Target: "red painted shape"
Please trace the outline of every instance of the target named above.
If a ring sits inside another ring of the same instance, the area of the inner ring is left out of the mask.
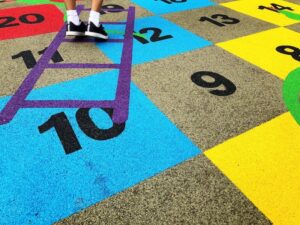
[[[12,39],[42,34],[59,31],[64,23],[63,18],[63,14],[56,6],[49,4],[39,5],[11,8],[0,10],[0,40]]]

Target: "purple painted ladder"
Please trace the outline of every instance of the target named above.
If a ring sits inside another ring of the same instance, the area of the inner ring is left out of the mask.
[[[108,42],[123,42],[123,49],[120,64],[81,64],[69,63],[49,64],[49,62],[56,51],[62,42],[69,42],[75,40],[65,39],[66,23],[61,29],[35,66],[29,73],[13,96],[9,100],[6,105],[0,113],[0,125],[8,123],[13,119],[19,109],[24,108],[113,108],[113,114],[112,119],[114,123],[120,124],[125,122],[128,118],[129,102],[130,91],[131,73],[133,38],[133,34],[135,14],[135,7],[130,7],[127,9],[118,9],[117,11],[127,11],[127,22],[105,22],[102,24],[122,24],[126,25],[126,29],[124,39],[109,39]],[[74,68],[78,69],[89,68],[104,68],[119,69],[119,76],[118,80],[115,100],[101,100],[97,101],[79,100],[26,100],[26,98],[32,90],[45,69],[50,69],[55,69]],[[88,10],[81,5],[76,8],[79,13],[84,10]],[[106,9],[102,11],[115,11],[114,9]],[[83,40],[82,41],[90,42],[90,39]]]

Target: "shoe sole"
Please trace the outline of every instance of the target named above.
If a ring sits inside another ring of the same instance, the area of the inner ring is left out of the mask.
[[[85,33],[81,32],[71,31],[67,31],[66,34],[68,36],[85,36]]]
[[[108,38],[108,36],[105,36],[101,34],[93,32],[85,32],[85,35],[88,36],[98,38],[105,40],[109,39]]]

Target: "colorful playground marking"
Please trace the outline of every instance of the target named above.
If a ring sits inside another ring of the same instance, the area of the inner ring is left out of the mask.
[[[9,123],[15,116],[19,109],[24,108],[76,108],[83,107],[87,108],[94,107],[100,107],[109,108],[113,110],[112,120],[116,123],[121,124],[125,122],[128,117],[129,93],[131,77],[132,39],[135,12],[133,7],[131,7],[127,10],[128,14],[127,21],[122,23],[126,26],[126,31],[123,39],[108,40],[108,42],[114,42],[112,41],[122,42],[123,44],[121,59],[119,64],[111,64],[73,63],[49,64],[50,60],[57,50],[62,42],[68,42],[74,40],[65,39],[65,26],[61,29],[40,59],[34,67],[29,73],[13,96],[9,100],[4,108],[0,113],[0,124]],[[38,100],[34,101],[30,100],[26,100],[26,98],[33,88],[35,84],[41,76],[45,69],[82,69],[85,68],[100,68],[119,69],[119,76],[115,100],[111,101],[103,100],[96,101],[58,100]],[[87,10],[82,6],[78,6],[78,11]],[[90,41],[88,38],[86,41]]]
[[[278,12],[280,12],[280,13],[288,17],[288,18],[300,21],[300,13],[294,13],[289,11],[283,10]]]
[[[116,138],[105,139],[105,135],[109,134],[112,122],[105,111],[97,108],[91,109],[86,115],[85,110],[69,109],[39,109],[33,108],[21,109],[10,123],[0,126],[0,146],[2,156],[0,160],[1,185],[0,201],[1,205],[0,214],[0,224],[17,224],[28,225],[33,223],[40,225],[50,224],[56,221],[117,193],[183,161],[200,153],[197,147],[168,120],[159,110],[135,85],[131,84],[130,116],[125,129],[119,132]],[[115,70],[31,91],[28,97],[30,100],[53,97],[60,99],[89,99],[114,98],[118,76],[118,71]],[[81,146],[79,151],[66,155],[57,133],[58,126],[41,133],[38,128],[51,118],[57,117],[64,114],[77,139]],[[8,97],[0,99],[0,105],[4,106]],[[81,127],[79,121],[90,121]],[[21,126],[23,132],[19,132]],[[92,129],[90,133],[86,131]],[[91,88],[95,91],[90,92]]]
[[[0,0],[0,35],[1,49],[0,60],[2,89],[0,95],[0,178],[0,225],[49,225],[70,216],[70,224],[81,223],[82,213],[75,220],[71,215],[84,209],[92,223],[125,223],[127,212],[141,220],[149,216],[162,222],[179,221],[221,221],[225,224],[257,224],[300,225],[300,59],[300,5],[281,0],[111,0],[105,1],[101,11],[101,21],[109,34],[109,40],[104,42],[89,38],[65,37],[66,18],[63,0]],[[85,20],[90,10],[77,0],[78,12],[85,11],[81,18]],[[202,206],[199,202],[206,202],[207,198],[219,207]],[[144,213],[148,208],[140,202],[147,202],[154,213]],[[117,219],[109,212],[111,206],[117,213]],[[158,208],[162,210],[161,218],[155,217]],[[167,205],[165,198],[170,196],[171,202]],[[178,207],[180,201],[180,212],[171,210]],[[130,206],[135,204],[141,211],[136,210]],[[187,168],[198,171],[194,175]],[[141,186],[126,190],[142,182]],[[205,150],[205,156],[196,157]],[[220,195],[220,190],[226,191],[225,195]],[[97,213],[104,206],[104,213]],[[191,192],[184,188],[186,183]],[[117,194],[112,200],[107,198]],[[124,205],[123,212],[118,207]],[[97,203],[96,207],[87,208]],[[148,219],[145,224],[152,222]]]
[[[200,0],[202,1],[196,0],[150,0],[146,1],[142,0],[133,0],[131,1],[138,5],[149,10],[150,11],[155,14],[162,14],[176,12],[198,8],[210,6],[215,4],[215,3],[209,0]]]
[[[4,9],[0,10],[1,15],[0,20],[0,40],[12,39],[17,38],[30,36],[42,34],[59,31],[63,24],[63,14],[56,6],[50,5],[44,5],[28,6],[16,8],[12,8]]]
[[[300,216],[300,197],[299,193],[300,187],[300,166],[299,162],[300,154],[300,127],[288,112],[268,122],[261,125],[243,134],[233,138],[205,152],[205,154],[235,185],[275,224],[288,225],[298,225]]]
[[[285,26],[297,23],[297,21],[293,19],[286,17],[277,11],[287,11],[291,12],[300,13],[300,6],[296,4],[291,3],[287,1],[279,0],[263,0],[265,1],[257,0],[239,0],[221,4],[222,5],[229,8],[248,15],[273,24],[280,26]]]
[[[299,41],[300,37],[300,33],[284,28],[280,27],[239,38],[225,42],[219,43],[217,45],[239,57],[273,74],[282,79],[286,79],[285,78],[289,72],[298,67],[300,62],[300,45]]]
[[[284,82],[283,87],[283,97],[286,105],[290,112],[300,126],[300,67],[291,72],[287,77]]]
[[[169,21],[158,16],[150,16],[152,17],[140,18],[135,20],[135,24],[134,31],[140,34],[134,36],[133,49],[133,64],[139,64],[163,58],[178,54],[189,51],[201,48],[211,45],[212,43],[188,31]],[[118,43],[99,43],[97,45],[102,52],[115,63],[119,63],[122,50],[122,45]],[[185,45],[181,44],[182,40],[182,36],[189,40]],[[112,29],[111,26],[106,26],[108,30]],[[140,33],[146,36],[147,38],[141,37]]]

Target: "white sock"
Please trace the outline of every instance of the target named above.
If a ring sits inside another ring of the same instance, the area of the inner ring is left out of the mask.
[[[79,24],[80,26],[80,20],[76,10],[67,10],[67,20],[68,22],[72,22],[74,24],[78,26]]]
[[[100,25],[100,13],[92,10],[90,12],[89,18],[89,22],[92,22],[95,26],[99,27]]]

